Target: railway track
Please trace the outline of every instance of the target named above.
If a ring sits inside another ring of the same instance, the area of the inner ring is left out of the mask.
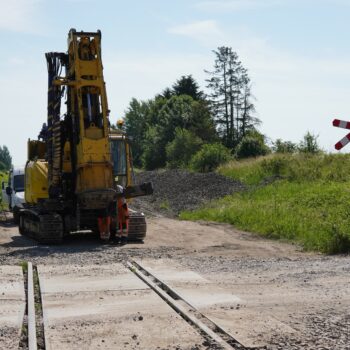
[[[137,334],[134,315],[140,315],[135,310],[141,310],[145,316],[138,316],[139,321],[146,317],[151,320],[150,325],[146,323],[142,325],[144,331],[151,331],[152,326],[159,317],[161,323],[166,327],[164,320],[169,321],[170,328],[174,327],[185,330],[184,343],[182,348],[182,339],[177,339],[180,334],[174,334],[169,337],[170,330],[156,335],[161,343],[164,339],[165,344],[158,344],[156,339],[153,347],[147,343],[143,344],[141,339],[129,348],[144,349],[156,349],[158,345],[163,349],[257,349],[259,348],[245,346],[220,325],[198,309],[194,304],[174,288],[141,263],[130,259],[123,265],[118,265],[110,267],[90,267],[96,274],[95,278],[89,278],[89,269],[81,268],[75,277],[74,272],[70,275],[60,274],[60,267],[33,266],[30,262],[22,266],[25,278],[26,304],[26,309],[21,335],[20,348],[32,350],[66,349],[68,342],[72,348],[96,348],[95,340],[101,336],[100,332],[94,335],[95,339],[85,340],[82,332],[80,338],[74,339],[67,329],[72,319],[77,320],[80,328],[89,323],[90,319],[100,320],[102,329],[107,327],[97,315],[111,315],[118,319],[111,319],[107,333],[111,330],[118,333],[111,333],[113,340],[105,339],[106,333],[103,334],[99,348],[128,349],[127,336],[137,339],[142,337]],[[127,310],[128,306],[137,302],[140,298],[140,307],[133,310]],[[121,312],[125,328],[121,327],[119,318],[113,312]],[[123,271],[109,277],[111,271],[117,268]],[[87,313],[82,310],[84,304],[91,308]],[[153,309],[162,310],[152,315]],[[63,334],[68,331],[67,336]]]

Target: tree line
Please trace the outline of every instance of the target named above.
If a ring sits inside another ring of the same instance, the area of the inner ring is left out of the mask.
[[[133,156],[135,165],[149,169],[164,167],[190,167],[200,171],[210,171],[220,163],[229,159],[233,154],[239,156],[247,153],[247,142],[249,156],[263,155],[268,152],[264,136],[256,130],[261,121],[256,117],[250,81],[247,69],[243,67],[236,52],[228,47],[221,47],[213,51],[215,58],[213,70],[206,71],[208,77],[206,81],[209,94],[203,92],[192,75],[182,76],[170,87],[166,88],[152,99],[145,101],[139,101],[133,97],[125,113],[125,130],[133,139]]]

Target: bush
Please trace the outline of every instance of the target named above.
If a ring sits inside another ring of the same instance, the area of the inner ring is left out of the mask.
[[[198,152],[203,143],[201,139],[188,130],[179,128],[176,128],[175,132],[175,136],[174,140],[167,144],[166,148],[167,162],[167,166],[171,168],[182,168],[187,167],[193,155]]]
[[[303,140],[300,143],[298,147],[299,152],[305,153],[309,153],[314,154],[319,153],[321,150],[318,144],[318,136],[314,135],[309,132],[307,132],[304,136]]]
[[[220,165],[226,162],[231,159],[231,154],[229,150],[223,145],[218,143],[212,144],[205,144],[192,158],[190,164],[191,168],[196,171],[203,172],[209,172],[214,170]]]
[[[297,150],[298,149],[297,144],[296,144],[291,141],[284,141],[281,139],[277,139],[273,144],[273,151],[276,153],[295,153]]]
[[[262,156],[267,154],[270,152],[269,147],[265,145],[263,137],[257,137],[254,135],[246,135],[242,140],[237,147],[236,154],[237,158],[241,159],[244,158]]]

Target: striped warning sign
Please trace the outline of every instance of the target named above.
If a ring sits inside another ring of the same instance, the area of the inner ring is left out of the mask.
[[[333,126],[346,129],[350,129],[350,122],[337,119],[334,119],[333,122]],[[335,149],[339,150],[341,149],[350,142],[350,133],[348,134],[338,142],[335,145]]]
[[[350,133],[348,134],[338,142],[335,145],[335,149],[339,150],[341,149],[350,142]]]
[[[334,119],[333,122],[333,126],[346,129],[350,129],[350,122],[337,119]]]

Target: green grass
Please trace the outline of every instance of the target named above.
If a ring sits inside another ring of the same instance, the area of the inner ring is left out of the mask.
[[[350,155],[324,155],[311,156],[301,155],[272,155],[254,160],[229,163],[219,169],[220,173],[242,181],[249,185],[249,190],[229,196],[217,201],[212,202],[197,211],[181,213],[180,218],[191,220],[205,220],[229,223],[241,229],[258,233],[266,237],[286,240],[299,243],[307,250],[315,250],[327,253],[341,253],[350,251]],[[280,179],[262,187],[263,180],[270,177]]]
[[[223,165],[218,168],[218,172],[223,175],[240,181],[248,185],[256,184],[263,180],[267,175],[261,166],[266,160],[272,159],[271,155],[266,157],[260,157],[256,158],[237,161],[233,160]]]
[[[26,261],[22,261],[20,264],[21,267],[24,273],[27,273],[28,269],[28,263]]]

